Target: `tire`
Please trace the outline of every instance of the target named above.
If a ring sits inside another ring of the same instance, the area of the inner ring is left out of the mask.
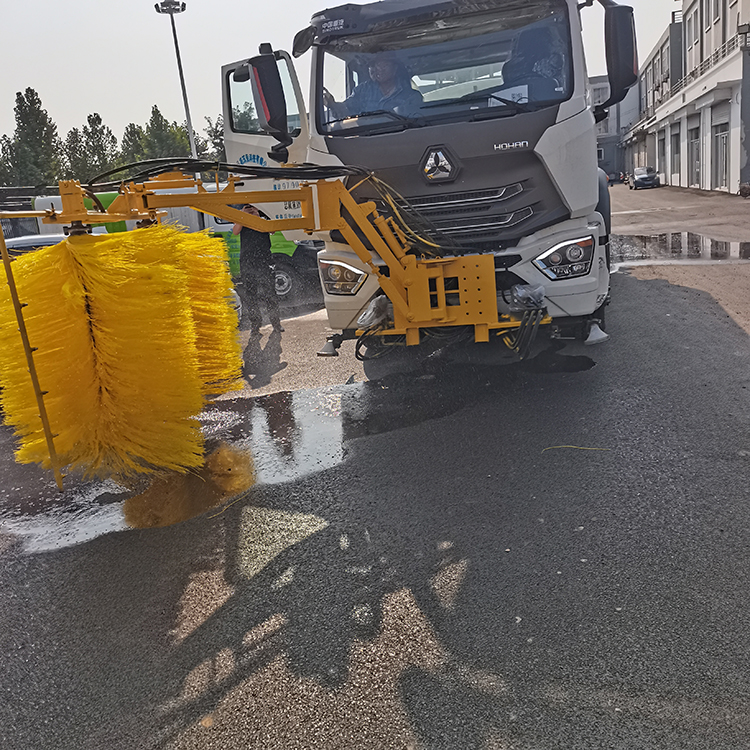
[[[302,297],[303,289],[302,282],[297,272],[290,263],[283,261],[276,261],[275,268],[275,288],[277,297],[280,302],[293,303]]]

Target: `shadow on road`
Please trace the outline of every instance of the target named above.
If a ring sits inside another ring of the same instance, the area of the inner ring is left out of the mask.
[[[748,469],[729,448],[748,423],[744,405],[715,421],[720,383],[746,372],[746,357],[692,359],[691,377],[674,399],[674,374],[687,340],[712,341],[695,318],[674,313],[700,303],[695,295],[648,286],[646,300],[623,294],[624,323],[611,327],[626,343],[593,358],[551,349],[541,359],[500,368],[481,364],[399,374],[339,389],[343,459],[283,483],[260,485],[223,508],[173,527],[115,534],[44,556],[7,555],[0,577],[0,600],[14,603],[3,611],[2,646],[11,698],[0,706],[0,744],[4,748],[296,748],[418,748],[433,749],[646,747],[656,749],[742,746],[748,735],[747,655],[743,639],[747,574],[747,503],[717,497],[717,486],[738,494],[737,476]],[[285,398],[256,406],[288,457],[296,451],[304,419]],[[217,437],[248,438],[243,424],[233,424]],[[657,327],[652,320],[667,309],[674,315]],[[616,282],[632,292],[633,279]]]
[[[268,385],[275,374],[287,367],[288,363],[281,360],[282,353],[281,342],[281,333],[274,329],[268,337],[263,347],[260,336],[251,336],[243,353],[243,375],[249,382],[251,389],[258,389]]]

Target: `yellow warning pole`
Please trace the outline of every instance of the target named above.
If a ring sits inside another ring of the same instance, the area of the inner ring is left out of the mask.
[[[63,490],[63,477],[60,469],[52,432],[44,400],[45,392],[41,391],[33,355],[35,349],[30,343],[22,310],[27,304],[20,301],[13,274],[10,256],[5,242],[4,233],[0,226],[0,251],[13,304],[20,334],[36,399],[49,453],[55,480],[59,490]],[[34,212],[34,214],[22,214],[26,216],[43,216],[45,212]],[[19,217],[20,213],[14,213],[9,215]],[[0,219],[7,217],[0,212]]]

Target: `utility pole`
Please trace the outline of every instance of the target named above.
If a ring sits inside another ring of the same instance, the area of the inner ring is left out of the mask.
[[[161,2],[155,4],[156,12],[162,14],[168,14],[170,18],[180,81],[185,111],[187,127],[192,157],[196,159],[198,158],[193,129],[191,119],[185,82],[174,17],[177,14],[186,11],[186,3],[178,0],[161,0]]]

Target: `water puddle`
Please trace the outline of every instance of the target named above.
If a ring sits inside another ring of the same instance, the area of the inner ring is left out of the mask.
[[[312,391],[281,392],[249,399],[218,402],[201,416],[205,437],[226,440],[236,448],[252,451],[257,484],[276,484],[295,480],[337,465],[343,458],[343,442],[341,416],[342,388],[326,388]]]
[[[20,539],[25,550],[31,552],[43,552],[86,542],[104,534],[128,529],[122,510],[123,499],[131,491],[110,480],[99,482],[84,482],[70,478],[61,494],[53,480],[37,470],[34,480],[11,488],[6,487],[0,494],[0,530]],[[3,469],[2,476],[6,477],[6,459],[2,458]],[[26,491],[35,496],[29,503]]]
[[[725,242],[692,232],[674,232],[650,235],[612,235],[610,241],[611,260],[613,264],[629,266],[659,263],[690,263],[750,260],[750,242]]]
[[[596,364],[590,357],[563,355],[560,341],[531,360],[501,367],[494,363],[455,364],[447,361],[435,372],[426,367],[420,371],[377,380],[305,391],[283,392],[251,398],[219,401],[205,410],[200,418],[206,444],[206,465],[186,475],[171,473],[120,484],[114,480],[84,481],[75,476],[65,477],[63,493],[58,492],[51,474],[35,466],[19,465],[13,461],[14,440],[10,429],[0,425],[0,538],[14,537],[28,553],[40,553],[82,543],[112,532],[169,526],[209,512],[223,513],[227,505],[244,497],[255,486],[293,482],[334,467],[343,462],[347,446],[355,439],[445,417],[507,387],[520,367],[533,374],[586,371]]]
[[[111,479],[103,481],[85,481],[74,475],[65,478],[63,493],[58,491],[51,475],[34,466],[16,464],[13,459],[14,444],[11,430],[0,426],[0,475],[3,479],[0,495],[0,531],[19,539],[27,552],[44,552],[82,543],[108,533],[136,528],[162,527],[185,521],[240,496],[256,484],[275,484],[295,480],[337,465],[343,458],[343,443],[340,388],[315,391],[283,392],[247,400],[219,402],[201,415],[202,428],[206,439],[207,459],[204,468],[187,474],[170,473],[151,478],[142,477],[125,486]]]

